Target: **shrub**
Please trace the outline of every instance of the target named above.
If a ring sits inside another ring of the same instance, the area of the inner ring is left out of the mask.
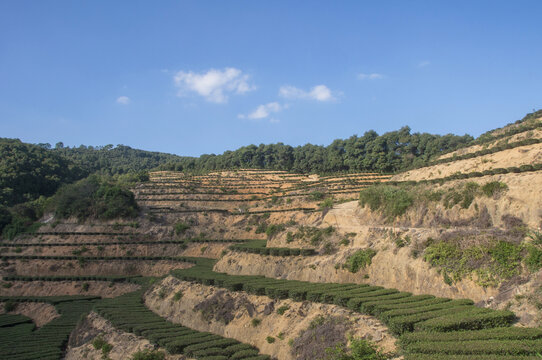
[[[392,218],[403,215],[406,211],[414,202],[414,195],[406,190],[397,186],[383,185],[373,185],[361,191],[360,194],[359,201],[361,206],[368,205],[371,210],[374,211],[380,210],[385,217]]]
[[[108,343],[103,339],[104,338],[100,335],[96,337],[92,342],[93,347],[97,350],[102,349],[103,346]]]
[[[12,301],[13,300],[9,300],[4,303],[4,311],[7,312],[11,312],[15,310],[17,306],[17,303]]]
[[[527,255],[524,261],[530,271],[534,272],[539,270],[542,266],[542,249],[532,245],[528,245],[527,248]]]
[[[183,292],[180,290],[176,292],[173,298],[174,301],[179,301],[183,296]]]
[[[449,285],[473,273],[478,275],[476,282],[483,286],[495,286],[499,284],[500,279],[509,279],[513,276],[519,274],[521,258],[520,254],[522,246],[503,241],[497,241],[492,244],[484,245],[476,245],[463,249],[454,243],[446,241],[441,241],[430,245],[425,249],[424,260],[428,262],[433,266],[438,268],[443,275],[444,281]]]
[[[326,360],[384,360],[388,357],[379,350],[377,346],[364,339],[358,338],[359,339],[353,338],[350,341],[350,349],[343,343],[338,343],[335,347],[326,349]]]
[[[270,238],[274,236],[274,235],[284,230],[284,225],[280,224],[277,225],[273,224],[266,227],[265,232],[269,239]]]
[[[508,187],[505,183],[497,181],[493,181],[487,183],[482,186],[482,191],[486,196],[491,197],[492,197],[508,189]]]
[[[131,358],[131,360],[164,360],[165,358],[165,353],[160,351],[145,349],[146,350],[139,351],[133,354]]]
[[[329,197],[324,200],[324,201],[319,204],[320,209],[324,210],[333,208],[333,198],[331,197]]]
[[[266,340],[269,344],[274,343],[276,339],[275,338],[271,336],[267,336],[266,339]]]
[[[314,201],[319,201],[324,199],[325,197],[325,193],[319,191],[315,191],[310,194],[310,199]]]
[[[254,327],[256,327],[260,325],[261,321],[261,320],[257,318],[253,318],[251,321],[251,325]]]
[[[280,307],[276,310],[277,314],[282,315],[289,309],[289,306],[288,305],[284,305]]]
[[[101,347],[102,353],[102,359],[108,359],[108,355],[112,349],[113,347],[114,346],[108,343],[106,343]]]
[[[370,249],[362,249],[357,251],[353,254],[348,257],[344,266],[346,268],[353,273],[357,273],[360,269],[365,267],[371,264],[372,259],[376,254],[376,250]]]
[[[185,233],[190,227],[190,225],[183,222],[179,222],[175,224],[174,229],[176,235],[180,235]]]

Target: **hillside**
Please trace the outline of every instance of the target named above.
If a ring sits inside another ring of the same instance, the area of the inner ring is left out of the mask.
[[[245,163],[231,163],[241,153],[216,156],[212,167],[207,157],[192,160],[192,171],[187,171],[185,160],[158,157],[142,166],[121,164],[138,164],[137,156],[103,166],[115,173],[138,171],[161,165],[146,178],[121,182],[107,178],[89,178],[62,189],[40,215],[41,227],[2,241],[0,300],[6,313],[0,316],[0,352],[12,359],[124,359],[128,356],[141,359],[349,359],[344,351],[362,351],[373,359],[498,359],[536,360],[542,352],[542,280],[542,148],[539,140],[542,114],[534,112],[518,123],[482,135],[477,140],[454,137],[455,145],[420,156],[401,165],[407,150],[389,161],[395,174],[383,174],[383,168],[348,168],[349,174],[297,170],[294,160],[287,169],[255,169]],[[119,200],[132,211],[109,217],[101,216]],[[78,207],[60,207],[60,199],[77,199]],[[67,194],[84,192],[92,194],[88,203]],[[86,161],[73,159],[70,163],[79,167]],[[73,208],[93,211],[72,213]],[[402,134],[412,139],[423,135]],[[100,169],[87,167],[89,174]],[[359,155],[358,165],[367,157]]]

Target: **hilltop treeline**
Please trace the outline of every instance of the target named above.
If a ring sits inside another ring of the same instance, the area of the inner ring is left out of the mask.
[[[203,171],[223,169],[246,168],[253,168],[279,170],[307,173],[327,173],[349,171],[371,171],[389,173],[407,169],[412,167],[425,165],[432,158],[445,152],[454,150],[467,145],[474,140],[470,135],[459,136],[450,134],[442,136],[425,133],[411,133],[410,127],[404,127],[399,130],[390,132],[380,135],[372,130],[367,132],[361,137],[355,135],[345,140],[337,139],[328,146],[321,146],[309,144],[294,147],[281,143],[266,145],[249,145],[234,151],[227,151],[220,155],[203,155],[198,158],[183,158],[161,166],[161,170],[189,171]]]
[[[128,174],[136,174],[136,181],[144,176],[141,172],[155,168],[162,164],[182,158],[175,155],[133,149],[127,146],[120,145],[115,147],[108,145],[103,147],[81,146],[76,148],[64,147],[60,142],[53,148],[48,144],[32,144],[24,143],[17,139],[0,138],[0,205],[10,206],[15,204],[34,200],[41,196],[49,196],[55,193],[62,184],[72,183],[95,173],[110,176]]]

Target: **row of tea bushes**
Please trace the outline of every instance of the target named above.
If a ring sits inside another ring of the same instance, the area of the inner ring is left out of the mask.
[[[389,326],[390,330],[398,334],[413,330],[430,328],[434,330],[477,329],[509,325],[515,318],[514,313],[507,311],[498,311],[474,307],[471,300],[436,300],[434,305],[430,303],[435,300],[424,297],[414,297],[409,293],[402,293],[394,289],[386,289],[381,287],[355,284],[326,284],[267,278],[259,276],[234,276],[222,273],[215,273],[210,266],[197,265],[192,268],[172,271],[173,275],[183,280],[199,282],[208,285],[213,285],[226,288],[233,291],[243,290],[260,295],[265,295],[275,298],[291,298],[297,301],[307,300],[317,302],[331,303],[348,307],[355,311],[364,312],[378,317]],[[406,310],[388,309],[381,311],[379,305],[393,305],[406,306]]]
[[[1,328],[4,327],[9,327],[22,324],[33,324],[32,320],[29,318],[25,316],[16,314],[0,314],[0,328]],[[2,330],[0,329],[0,333]]]
[[[96,305],[95,310],[102,316],[112,322],[115,327],[144,337],[153,343],[165,348],[170,354],[183,354],[189,357],[205,360],[227,360],[231,359],[260,360],[270,360],[269,355],[260,355],[258,349],[253,346],[206,332],[201,332],[176,324],[169,322],[146,308],[141,299],[144,291],[137,291],[112,299],[107,299]]]
[[[510,326],[516,317],[511,311],[500,311],[474,306],[472,301],[467,299],[454,300],[426,295],[416,295],[382,287],[356,284],[311,283],[302,281],[267,278],[262,276],[246,276],[217,273],[212,270],[212,263],[198,264],[194,268],[172,271],[173,275],[182,280],[189,281],[226,288],[231,291],[245,291],[252,294],[263,295],[278,299],[290,298],[296,301],[308,300],[345,306],[353,310],[375,316],[385,323],[392,332],[402,336],[400,344],[406,355],[405,359],[417,360],[422,359],[493,359],[497,360],[520,359],[528,359],[542,352],[542,329],[514,328]]]
[[[35,331],[33,324],[22,324],[10,327],[0,327],[0,352],[2,359],[17,360],[57,360],[62,358],[70,334],[83,315],[89,312],[97,300],[79,300],[75,297],[70,301],[55,302],[55,307],[61,316],[51,321]]]

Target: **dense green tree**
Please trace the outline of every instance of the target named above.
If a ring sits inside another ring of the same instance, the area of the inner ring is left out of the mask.
[[[106,220],[121,217],[135,217],[138,213],[138,207],[132,192],[125,188],[120,183],[95,175],[94,175],[73,184],[64,185],[55,195],[49,205],[50,210],[54,211],[56,217],[61,218],[77,217],[80,221],[89,218],[96,218]]]
[[[71,182],[85,175],[83,170],[58,154],[49,150],[50,146],[26,144],[17,139],[8,139],[0,138],[0,204],[11,205],[36,199],[41,195],[51,196],[63,182]]]

